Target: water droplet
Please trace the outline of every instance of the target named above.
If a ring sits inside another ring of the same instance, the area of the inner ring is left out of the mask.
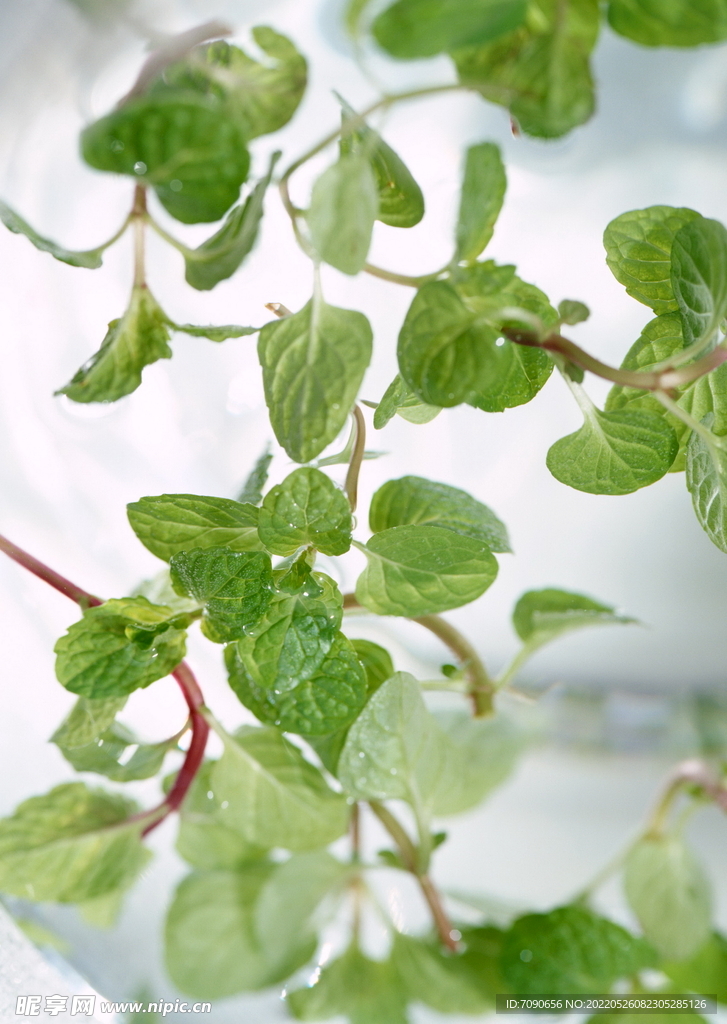
[[[505,339],[503,338],[498,338],[495,343],[497,348],[498,347],[502,347],[505,343]]]
[[[365,756],[365,752],[361,751],[359,751],[359,755],[358,753],[359,758],[363,759]]]
[[[528,963],[532,960],[533,956],[532,952],[528,949],[523,949],[520,953],[520,958],[522,962]]]
[[[170,189],[174,192],[179,193],[183,188],[183,183],[178,179],[174,179],[170,181]]]
[[[221,805],[220,805],[222,809],[227,809],[229,806],[229,801],[225,800],[226,801],[222,801]]]
[[[397,769],[393,768],[390,769],[390,774],[392,775],[396,775],[397,773]]]
[[[214,794],[211,790],[206,792],[208,793],[206,794],[208,799],[213,800],[214,798]]]
[[[143,175],[147,170],[147,165],[142,161],[137,161],[134,165],[133,169],[135,173],[139,175]]]
[[[125,149],[123,141],[118,140],[114,140],[111,144],[110,148],[114,152],[121,152]]]

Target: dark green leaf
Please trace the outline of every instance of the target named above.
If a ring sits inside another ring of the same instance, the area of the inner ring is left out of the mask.
[[[152,604],[142,597],[109,600],[101,606],[88,609],[81,620],[70,627],[68,631],[55,645],[57,678],[69,691],[91,699],[123,697],[169,674],[184,657],[186,632],[181,628],[176,628],[175,621],[182,625],[173,609]]]
[[[688,47],[721,41],[727,37],[727,10],[721,0],[610,0],[608,8],[608,19],[612,28],[621,35],[645,46],[665,46]]]
[[[273,458],[268,445],[256,462],[252,470],[246,479],[237,500],[241,503],[247,503],[257,506],[262,503],[263,490],[267,481],[269,468]]]
[[[460,489],[415,476],[407,476],[386,483],[374,494],[369,511],[369,524],[372,532],[377,533],[390,528],[405,525],[426,524],[444,528],[479,541],[495,552],[511,552],[506,527],[490,509]]]
[[[674,962],[660,963],[660,969],[673,981],[680,991],[690,991],[700,994],[705,993],[714,994],[720,1003],[727,1003],[727,940],[724,935],[714,932],[690,959]]]
[[[618,281],[624,285],[629,295],[652,308],[657,315],[679,309],[672,287],[671,268],[671,251],[676,234],[685,225],[701,217],[692,209],[663,206],[653,206],[644,209],[627,212],[611,221],[604,232],[604,244],[607,254],[607,264]]]
[[[495,579],[498,567],[495,558],[483,543],[437,526],[418,525],[395,527],[375,534],[362,549],[367,557],[367,565],[357,582],[356,597],[361,604],[378,614],[411,617],[440,612],[469,603],[481,595]]]
[[[506,173],[498,147],[493,143],[482,143],[467,150],[464,176],[456,234],[455,261],[472,261],[483,251],[491,239],[503,202],[507,185]]]
[[[140,541],[154,554],[168,562],[174,555],[183,551],[224,547],[236,552],[259,549],[260,543],[257,534],[258,510],[251,504],[238,502],[223,498],[184,494],[170,494],[143,498],[126,506],[129,522]]]
[[[312,242],[321,259],[346,274],[355,275],[364,268],[370,246],[374,222],[379,212],[379,198],[376,180],[370,162],[363,155],[351,154],[343,156],[320,176],[313,187],[309,209],[306,215]]]
[[[586,304],[578,300],[563,299],[559,304],[558,311],[561,322],[566,324],[573,325],[586,321],[590,316],[590,309]]]
[[[587,493],[616,495],[629,493],[653,483],[666,474],[676,458],[679,446],[675,431],[659,414],[641,409],[602,412],[592,407],[585,411],[584,425],[576,432],[560,439],[549,450],[546,461],[549,471],[562,483]]]
[[[57,392],[77,402],[112,402],[132,392],[140,386],[143,368],[160,359],[171,358],[169,321],[147,288],[134,286],[127,310],[120,319],[112,320],[100,349],[77,372],[68,384]]]
[[[714,339],[727,313],[727,230],[719,222],[700,217],[684,225],[675,235],[671,256],[671,283],[681,314],[686,344],[705,339]]]
[[[49,253],[56,259],[72,266],[95,269],[102,265],[102,256],[105,246],[92,250],[84,251],[76,251],[68,250],[49,239],[38,234],[32,227],[4,202],[0,201],[0,219],[7,228],[14,233],[25,235],[37,249]]]
[[[431,421],[442,411],[440,407],[426,404],[422,402],[403,380],[401,376],[397,374],[376,408],[373,419],[374,429],[382,429],[397,413],[407,421],[417,424],[423,424]]]
[[[440,945],[395,932],[392,950],[392,963],[402,980],[411,1001],[423,1003],[442,1013],[473,1014],[483,1014],[494,1007],[493,993],[488,990],[479,971],[478,957],[467,952],[457,955],[443,954]]]
[[[402,59],[413,59],[432,56],[459,47],[486,43],[516,28],[524,20],[526,9],[526,0],[398,0],[375,19],[373,33],[380,46],[395,57]]]
[[[268,550],[276,554],[291,555],[301,546],[312,545],[325,555],[341,555],[350,549],[352,525],[351,510],[346,496],[323,472],[313,468],[305,467],[294,471],[280,484],[272,488],[265,497],[259,515],[258,533],[261,541]]]
[[[247,327],[242,327],[237,325],[205,326],[197,326],[189,324],[182,325],[174,324],[172,329],[196,337],[202,337],[215,342],[221,342],[231,338],[236,338],[251,335],[259,332],[259,328]]]
[[[270,558],[266,552],[234,552],[227,548],[211,548],[203,550],[182,551],[172,557],[170,564],[172,582],[177,593],[191,596],[204,606],[203,630],[208,638],[216,642],[225,642],[239,638],[258,623],[269,607],[272,596],[273,579]]]
[[[81,135],[82,156],[95,169],[133,176],[140,183],[153,187],[161,203],[173,217],[185,223],[209,222],[220,219],[238,198],[241,185],[247,177],[250,159],[241,130],[216,98],[199,96],[189,91],[174,90],[170,93],[152,94],[131,101],[86,128]]]
[[[541,646],[568,632],[597,625],[626,624],[635,623],[634,619],[618,613],[615,608],[596,601],[584,595],[551,588],[527,592],[520,597],[513,611],[513,625],[519,637],[532,648]]]
[[[59,785],[44,795],[31,798],[20,804],[12,816],[0,820],[0,891],[27,899],[58,902],[79,902],[96,898],[114,890],[128,888],[146,863],[148,853],[141,844],[140,835],[144,823],[123,824],[138,807],[122,796],[88,788],[82,782]]]
[[[266,325],[261,331],[258,348],[271,423],[280,444],[295,462],[307,462],[316,457],[340,432],[353,405],[372,351],[372,333],[368,320],[360,313],[328,305],[317,295],[298,313]]]
[[[588,59],[598,36],[600,16],[598,0],[530,0],[525,24],[487,46],[462,49],[453,54],[461,83],[477,88],[485,99],[506,106],[525,134],[548,138],[561,136],[589,119],[594,109],[593,82]]]
[[[687,444],[686,465],[686,485],[692,496],[693,505],[698,521],[714,544],[723,551],[727,552],[727,450],[716,436],[712,441],[708,435],[693,431]],[[704,422],[709,423],[710,417]]]
[[[648,945],[619,926],[582,907],[565,906],[546,913],[529,914],[516,920],[505,936],[501,956],[501,962],[504,979],[510,990],[522,995],[539,994],[586,994],[608,992],[616,980],[636,974],[640,970],[654,965],[655,955]]]
[[[142,744],[125,726],[115,722],[86,746],[67,747],[61,742],[55,741],[64,757],[76,771],[101,774],[117,782],[126,782],[153,777],[160,771],[166,754],[173,749],[177,749],[177,738],[155,744]],[[130,747],[136,747],[130,758],[125,757]]]
[[[126,702],[126,697],[118,697],[95,699],[78,697],[71,711],[51,737],[51,741],[69,750],[84,747],[96,740],[113,722],[117,713],[122,710]]]

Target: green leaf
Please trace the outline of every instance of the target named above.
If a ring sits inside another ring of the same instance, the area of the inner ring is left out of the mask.
[[[577,906],[564,906],[546,913],[528,914],[516,920],[504,938],[501,959],[503,977],[510,990],[522,995],[539,994],[591,994],[595,992],[608,992],[616,980],[636,974],[640,970],[654,965],[654,953],[645,942],[630,935],[625,929],[585,908]]]
[[[527,592],[520,597],[515,606],[512,617],[515,630],[521,640],[534,650],[568,632],[600,625],[632,624],[638,620],[618,613],[614,607],[603,604],[584,595],[551,588]]]
[[[242,327],[237,325],[205,326],[198,326],[187,324],[183,325],[175,324],[173,326],[174,330],[184,333],[194,337],[202,337],[215,342],[222,342],[230,338],[234,338],[251,335],[259,332],[259,328],[247,327]]]
[[[336,1016],[346,1017],[350,1024],[407,1024],[406,992],[392,964],[388,961],[382,962],[369,959],[354,945],[338,959],[323,967],[313,984],[290,992],[286,998],[289,1010],[295,1019],[305,1021],[321,1021]]]
[[[456,235],[455,261],[473,261],[485,248],[491,239],[503,202],[507,185],[506,174],[498,146],[493,143],[483,143],[470,147],[467,151]]]
[[[566,324],[573,325],[586,321],[590,316],[590,309],[586,304],[578,300],[564,299],[559,304],[558,311],[561,322]]]
[[[489,508],[460,489],[415,476],[406,476],[396,480],[388,481],[373,496],[369,513],[369,524],[372,532],[376,533],[398,526],[425,524],[444,528],[481,542],[495,552],[507,552],[511,551],[506,527]]]
[[[525,0],[398,0],[375,19],[372,32],[380,46],[393,56],[405,60],[432,56],[459,47],[486,43],[514,29],[524,20],[526,8]]]
[[[665,46],[688,47],[720,41],[727,38],[727,12],[721,0],[610,0],[608,8],[608,20],[612,28],[621,35],[645,46]]]
[[[665,959],[682,960],[692,956],[707,940],[711,930],[712,908],[711,886],[702,866],[681,838],[674,835],[645,836],[632,847],[625,862],[624,885],[627,899],[642,927],[646,938],[654,945]]]
[[[124,889],[115,889],[101,896],[80,902],[77,906],[80,915],[84,922],[96,928],[108,929],[114,926],[117,922],[122,909],[125,893]]]
[[[442,411],[440,407],[423,403],[405,382],[401,376],[397,374],[376,408],[373,419],[374,429],[382,429],[397,413],[407,421],[417,424],[422,424],[430,422]]]
[[[340,555],[350,550],[352,523],[351,509],[344,493],[322,472],[314,468],[304,467],[296,470],[268,492],[260,509],[258,531],[261,542],[270,552],[288,556],[307,544],[313,546],[323,554]]]
[[[121,711],[126,703],[126,697],[118,697],[95,699],[78,697],[71,711],[51,737],[51,742],[69,750],[85,747],[98,738],[113,722],[117,713]]]
[[[113,890],[127,888],[141,871],[149,855],[139,840],[143,822],[124,823],[138,809],[134,802],[118,795],[90,789],[80,782],[59,785],[43,796],[32,797],[20,804],[12,816],[0,820],[0,891],[34,901],[79,902],[96,898]]]
[[[524,24],[489,45],[458,50],[453,55],[460,80],[463,84],[476,88],[487,100],[506,106],[525,134],[543,138],[560,137],[590,118],[594,109],[593,83],[589,60],[598,36],[600,16],[598,0],[530,0]]]
[[[167,317],[147,288],[134,286],[127,310],[120,319],[112,320],[100,349],[77,372],[68,384],[55,393],[66,395],[75,402],[112,402],[136,390],[140,386],[143,368],[161,359],[171,358],[172,352],[169,346],[170,333]]]
[[[392,950],[392,963],[402,980],[411,1001],[422,1003],[442,1013],[473,1014],[483,1014],[494,1009],[494,999],[484,984],[479,969],[479,958],[468,951],[454,956],[445,954],[437,944],[395,932]]]
[[[185,494],[165,494],[157,496],[144,497],[127,506],[127,514],[132,528],[145,547],[158,557],[167,561],[180,552],[194,549],[227,548],[234,552],[248,551],[260,549],[260,542],[257,534],[258,510],[251,503],[242,503],[224,498]]]
[[[355,39],[360,33],[360,25],[362,17],[367,7],[371,5],[372,0],[348,0],[344,14],[344,24],[349,34]]]
[[[211,548],[202,550],[182,551],[172,557],[170,564],[171,579],[177,593],[189,595],[205,607],[202,625],[205,635],[215,642],[224,642],[237,639],[257,624],[268,609],[272,596],[273,579],[270,557],[266,552],[234,552],[227,548]]]
[[[557,441],[548,451],[546,463],[553,476],[564,484],[587,493],[617,495],[630,493],[655,482],[666,474],[676,458],[680,446],[673,428],[657,413],[639,409],[602,412],[591,406],[585,410],[584,424],[579,430]]]
[[[171,673],[184,657],[186,633],[175,625],[188,622],[187,616],[178,616],[173,609],[152,604],[142,597],[109,600],[100,606],[89,608],[79,622],[74,623],[55,645],[57,678],[69,691],[94,700],[125,697],[136,689],[145,687]]]
[[[727,231],[718,221],[700,218],[684,225],[675,235],[671,256],[671,279],[673,291],[681,313],[686,343],[715,338],[727,313]]]
[[[487,590],[497,575],[498,565],[490,550],[481,542],[438,526],[415,525],[395,527],[376,534],[360,549],[367,555],[367,566],[357,580],[356,595],[360,604],[377,614],[416,617],[462,606],[474,600]]]
[[[188,284],[199,290],[210,290],[223,280],[230,278],[237,270],[252,250],[256,242],[263,213],[264,198],[278,157],[277,152],[271,159],[267,175],[259,180],[242,205],[234,207],[227,215],[221,228],[194,250],[183,249],[185,264],[185,278]]]
[[[672,980],[679,991],[714,994],[720,1003],[727,1003],[727,940],[724,935],[714,932],[707,940],[689,959],[676,962],[670,961],[660,964],[660,969]]]
[[[315,943],[304,935],[282,971],[275,969],[262,949],[255,927],[255,907],[263,886],[275,869],[271,863],[257,862],[237,871],[215,871],[194,873],[186,877],[177,889],[166,919],[165,932],[166,967],[172,980],[183,992],[201,999],[219,999],[243,991],[254,991],[275,983],[305,963],[314,951]]]
[[[212,773],[212,789],[221,806],[220,821],[241,833],[248,842],[266,848],[281,847],[295,851],[314,849],[331,843],[346,832],[350,810],[345,798],[329,788],[320,772],[304,758],[298,749],[283,738],[276,728],[242,728],[235,738],[224,736],[224,755],[214,766]]]
[[[711,441],[694,430],[687,444],[686,463],[686,485],[692,496],[695,514],[700,524],[712,542],[721,550],[727,552],[727,450],[721,445],[716,437]]]
[[[256,462],[252,470],[246,479],[237,500],[241,503],[248,503],[258,507],[262,503],[263,490],[267,481],[269,468],[273,458],[268,445]]]
[[[376,179],[369,161],[363,155],[351,154],[343,156],[320,176],[314,184],[309,208],[306,216],[313,245],[322,260],[346,274],[357,275],[364,267],[370,246],[374,222],[379,212],[379,197]]]
[[[135,735],[122,725],[115,722],[86,746],[66,747],[62,742],[54,741],[67,761],[79,772],[94,772],[105,776],[116,782],[126,782],[154,777],[160,771],[166,754],[179,746],[177,738],[155,744],[142,744]],[[130,747],[137,747],[129,759],[125,757]],[[124,756],[124,761],[119,760]]]
[[[676,208],[665,206],[653,206],[645,209],[629,211],[611,221],[604,232],[604,244],[607,254],[607,264],[618,281],[624,285],[629,295],[652,308],[657,315],[678,310],[679,305],[673,293],[671,273],[671,252],[676,234],[685,225],[701,217],[690,208]]]
[[[165,70],[164,80],[155,87],[157,93],[173,89],[172,95],[179,95],[179,90],[192,89],[206,98],[218,101],[226,117],[238,126],[243,137],[247,140],[277,131],[292,118],[304,94],[307,82],[307,62],[290,40],[267,26],[257,26],[252,29],[253,39],[267,59],[261,62],[252,59],[244,51],[221,40],[195,48],[186,59]]]
[[[72,266],[93,269],[99,268],[102,264],[102,255],[105,245],[96,249],[84,251],[75,251],[66,249],[51,240],[40,235],[22,218],[12,209],[0,200],[0,221],[13,233],[25,235],[37,249],[51,254],[55,259]]]
[[[243,133],[218,100],[196,95],[190,91],[175,90],[170,93],[152,94],[131,101],[87,127],[81,134],[81,149],[84,160],[95,169],[131,176],[140,183],[153,187],[160,201],[171,216],[184,223],[210,222],[220,219],[238,198],[241,186],[247,177],[250,160]]]
[[[314,459],[340,432],[353,405],[372,352],[372,333],[368,320],[360,313],[327,305],[320,296],[315,296],[300,312],[267,325],[261,330],[258,348],[267,403],[274,432],[279,442],[291,459],[300,463]]]

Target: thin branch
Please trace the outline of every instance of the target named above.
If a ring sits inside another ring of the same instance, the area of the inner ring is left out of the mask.
[[[355,404],[352,412],[355,428],[355,435],[351,457],[345,481],[345,490],[352,512],[356,512],[358,489],[358,483],[361,466],[364,458],[366,438],[366,426],[363,414],[359,406]]]
[[[434,281],[441,277],[449,268],[445,268],[436,272],[420,276],[411,276],[393,272],[369,263],[365,263],[363,270],[370,275],[390,282],[418,289],[427,282]]]
[[[667,782],[663,793],[650,817],[645,835],[659,836],[663,830],[674,800],[681,790],[688,786],[695,786],[703,792],[706,797],[727,813],[727,787],[720,781],[715,779],[709,767],[705,762],[696,759],[685,761],[677,765]]]
[[[134,199],[131,216],[134,229],[134,278],[133,282],[135,288],[142,288],[146,286],[145,262],[145,228],[147,217],[146,188],[138,183],[135,188]]]
[[[102,600],[73,583],[4,537],[0,535],[0,550],[17,563],[36,576],[78,604],[84,610],[89,607],[101,605]]]

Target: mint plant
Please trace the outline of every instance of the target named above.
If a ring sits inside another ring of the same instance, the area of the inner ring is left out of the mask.
[[[397,414],[416,426],[461,403],[495,413],[532,401],[557,369],[583,412],[583,427],[552,445],[546,462],[561,483],[594,494],[627,494],[683,469],[698,519],[716,546],[727,553],[727,341],[727,230],[692,210],[660,206],[624,213],[605,228],[606,259],[618,282],[655,314],[617,369],[580,348],[562,332],[590,315],[582,301],[564,298],[556,308],[541,290],[483,256],[507,191],[498,147],[487,140],[467,149],[451,254],[440,270],[414,277],[367,262],[375,222],[406,230],[424,217],[425,199],[411,171],[372,124],[376,114],[410,98],[465,88],[508,107],[517,130],[543,137],[563,135],[594,109],[588,59],[598,33],[601,5],[591,0],[398,0],[372,16],[368,0],[352,0],[345,19],[361,62],[370,41],[402,61],[449,52],[458,76],[454,83],[383,96],[360,113],[339,97],[339,125],[281,172],[276,182],[297,242],[312,261],[313,295],[299,312],[271,303],[273,318],[259,327],[178,325],[156,302],[145,281],[145,232],[151,228],[184,256],[188,284],[207,291],[236,272],[254,247],[281,154],[249,185],[250,143],[291,120],[306,88],[306,61],[291,41],[266,26],[252,29],[260,60],[223,40],[225,27],[211,23],[174,40],[149,58],[128,96],[81,134],[81,151],[89,166],[132,179],[131,212],[112,239],[92,250],[74,253],[41,236],[7,205],[0,208],[5,226],[70,266],[97,270],[107,247],[132,230],[134,259],[130,301],[94,354],[60,391],[74,402],[113,402],[139,388],[145,366],[170,355],[175,330],[219,342],[256,333],[271,430],[297,468],[267,489],[270,452],[263,453],[238,498],[175,493],[141,497],[127,507],[130,526],[142,544],[165,564],[161,579],[133,594],[101,600],[1,537],[4,554],[77,603],[82,616],[55,645],[57,679],[78,700],[52,737],[71,768],[119,783],[159,776],[164,793],[156,806],[143,810],[117,790],[71,781],[25,801],[0,824],[0,891],[25,899],[75,904],[92,924],[110,924],[150,855],[143,839],[173,812],[178,816],[177,850],[192,869],[175,893],[164,927],[167,971],[181,992],[207,1000],[284,984],[292,1017],[313,1022],[342,1014],[354,1024],[405,1024],[408,1004],[420,1001],[443,1013],[485,1013],[499,994],[599,993],[627,983],[633,992],[708,991],[726,1003],[727,939],[714,931],[709,879],[684,838],[679,803],[727,805],[727,789],[718,766],[688,761],[675,771],[639,837],[587,889],[547,913],[525,913],[507,924],[457,922],[432,877],[440,819],[474,808],[510,775],[525,740],[499,703],[533,653],[573,630],[635,621],[598,599],[557,589],[530,590],[514,605],[513,625],[522,647],[497,676],[443,613],[478,599],[496,581],[499,555],[511,551],[507,529],[492,509],[456,487],[410,475],[384,483],[370,501],[366,539],[357,485],[366,458],[366,404],[379,431]],[[366,315],[327,304],[318,272],[322,261],[352,277],[363,271],[416,291],[398,337],[398,374],[377,403],[358,398],[374,339]],[[644,45],[689,45],[726,38],[727,24],[716,4],[611,0],[605,13],[615,30]],[[347,636],[346,617],[358,613],[409,618],[441,639],[455,661],[425,685],[396,666],[384,646]],[[391,945],[385,960],[368,955],[361,909],[377,905],[368,880],[382,866],[412,874],[432,917],[429,933],[404,935],[385,914]],[[197,627],[222,653],[232,691],[258,722],[230,732],[216,719],[186,658],[186,634]],[[162,743],[144,744],[118,719],[130,694],[172,674],[190,712]],[[640,935],[598,914],[591,898],[608,875],[620,870]],[[337,145],[332,164],[320,175],[304,208],[290,190],[294,173],[314,156]],[[204,244],[192,249],[157,222],[155,202],[182,224],[224,221]],[[343,558],[354,548],[366,557],[353,593],[343,593],[316,557]],[[300,971],[315,964],[322,930],[335,913],[346,937],[307,986]],[[361,835],[373,815],[389,835],[392,845],[371,859]],[[603,411],[595,407],[583,385],[586,371],[614,383]],[[456,695],[459,711],[433,711],[424,696],[432,688]],[[205,754],[211,730],[222,741],[219,758]],[[347,466],[342,488],[324,470]],[[348,428],[343,450],[322,454]]]

